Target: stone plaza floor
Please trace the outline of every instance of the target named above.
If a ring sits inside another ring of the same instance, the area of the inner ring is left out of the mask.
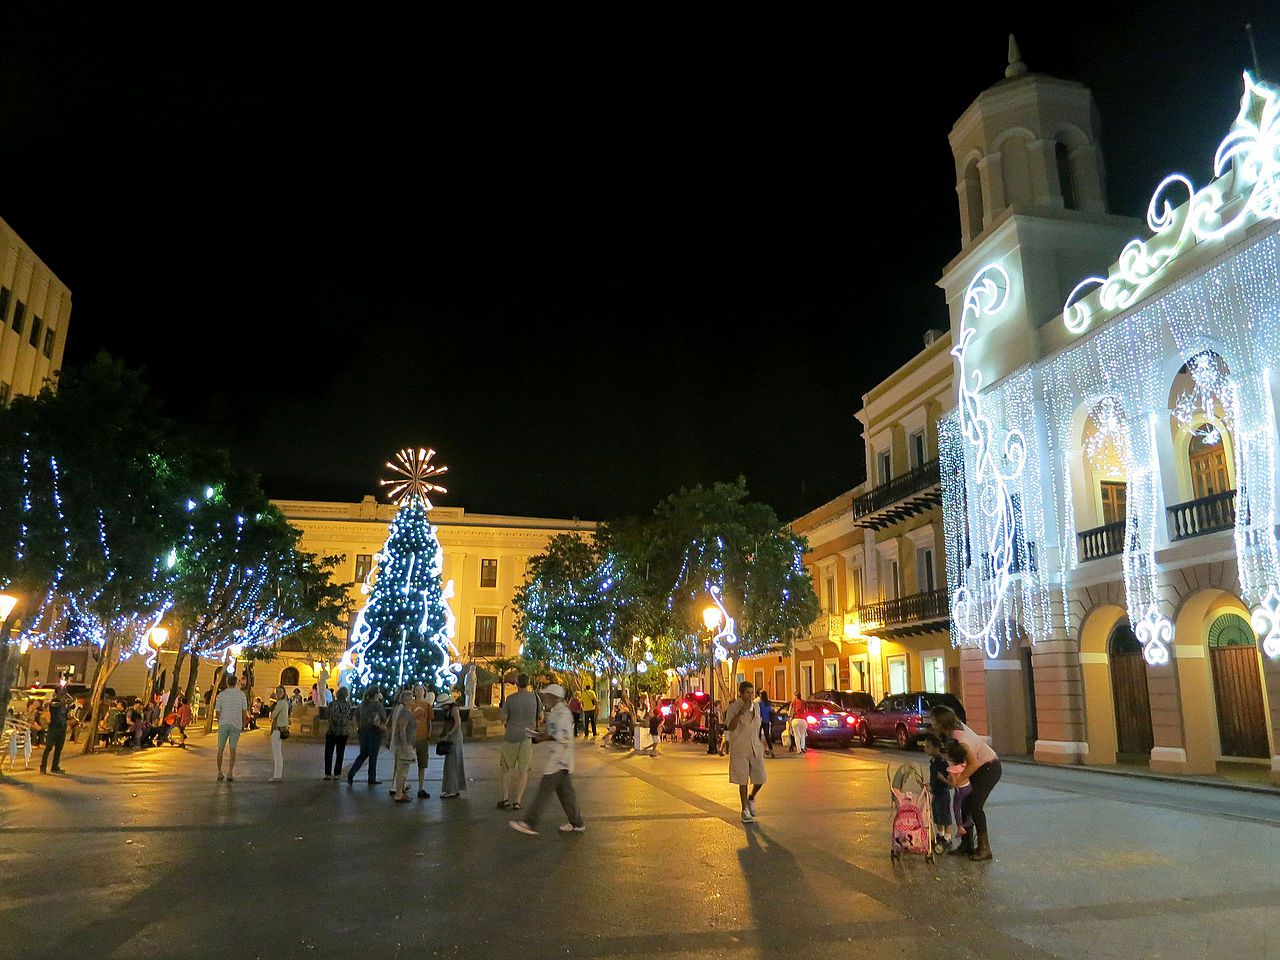
[[[886,766],[903,758],[893,750],[820,750],[770,761],[756,826],[743,825],[724,761],[692,746],[667,745],[657,760],[578,745],[577,787],[588,830],[563,836],[555,803],[537,838],[514,833],[500,810],[496,743],[466,745],[469,792],[459,799],[439,800],[439,758],[432,757],[428,800],[394,806],[389,800],[390,764],[382,754],[382,787],[323,782],[320,743],[286,741],[285,783],[271,785],[269,748],[264,732],[245,733],[235,784],[215,783],[212,738],[195,738],[189,748],[68,758],[66,777],[19,773],[0,782],[0,959],[75,956],[106,958],[291,958],[298,957],[619,958],[927,957],[966,958],[1280,958],[1280,796],[1010,763],[988,806],[995,862],[889,860]]]

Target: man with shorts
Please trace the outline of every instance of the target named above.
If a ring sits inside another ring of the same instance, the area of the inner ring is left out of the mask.
[[[505,699],[500,714],[506,726],[500,757],[502,800],[497,804],[498,808],[520,809],[532,762],[532,735],[529,730],[535,729],[542,714],[542,705],[536,694],[528,690],[529,677],[523,673],[517,676],[518,691]]]
[[[228,675],[226,688],[218,694],[214,707],[218,722],[217,759],[218,781],[233,782],[238,741],[242,732],[248,710],[248,705],[244,692],[237,687],[238,681],[236,675]],[[225,779],[223,772],[223,749],[230,744],[230,761]]]
[[[730,704],[725,713],[729,752],[729,781],[739,786],[743,823],[751,823],[757,820],[754,801],[766,779],[759,704],[753,700],[754,692],[753,684],[748,681],[739,683],[737,698]]]
[[[417,766],[418,786],[417,798],[426,799],[431,796],[425,789],[424,782],[429,760],[431,744],[430,738],[433,720],[434,702],[434,694],[430,692],[422,685],[417,685],[414,690],[415,700],[410,709],[415,717],[416,725],[415,749]]]

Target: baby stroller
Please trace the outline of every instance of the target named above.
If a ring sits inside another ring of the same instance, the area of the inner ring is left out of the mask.
[[[903,853],[923,855],[928,863],[934,862],[935,837],[930,790],[917,764],[910,762],[901,764],[890,776],[888,766],[886,770],[891,789],[892,808],[890,856],[893,861],[898,861]]]

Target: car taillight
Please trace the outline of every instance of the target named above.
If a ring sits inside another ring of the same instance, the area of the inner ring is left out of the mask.
[[[851,715],[846,715],[845,721],[848,726],[856,726],[856,718]]]
[[[822,711],[823,715],[827,715],[830,714],[830,710],[827,708],[823,708]]]
[[[811,725],[817,725],[819,722],[817,716],[810,715],[806,717],[807,723]]]
[[[689,705],[686,701],[681,704],[681,709],[686,711],[689,709]]]

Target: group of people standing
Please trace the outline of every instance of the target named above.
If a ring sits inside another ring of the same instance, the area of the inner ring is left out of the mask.
[[[327,706],[323,780],[332,781],[342,780],[347,745],[354,729],[360,750],[345,774],[348,785],[353,785],[357,772],[366,767],[369,786],[380,785],[377,770],[379,752],[387,746],[393,758],[395,786],[391,797],[397,802],[410,802],[407,785],[409,768],[417,763],[418,799],[430,798],[424,783],[433,741],[431,737],[435,707],[434,696],[421,685],[398,691],[389,710],[380,687],[371,685],[358,704],[352,700],[349,689],[341,686]],[[233,782],[239,737],[250,720],[249,706],[234,674],[213,703],[218,722],[217,759],[218,781]],[[457,797],[466,788],[461,712],[455,699],[445,706],[445,726],[442,736],[434,742],[435,752],[444,758],[442,799]],[[293,704],[283,687],[277,687],[270,713],[270,732],[273,763],[272,783],[282,782],[284,771],[283,742],[289,738],[290,715]],[[224,773],[224,754],[228,751],[230,757]]]

